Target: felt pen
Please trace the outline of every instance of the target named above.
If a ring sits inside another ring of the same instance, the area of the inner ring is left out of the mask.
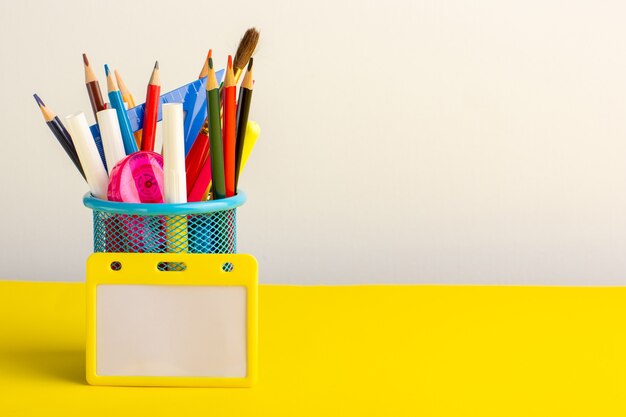
[[[84,113],[80,112],[66,117],[65,120],[70,134],[74,141],[75,147],[86,177],[92,195],[97,198],[106,200],[107,196],[108,176],[97,149],[92,135]]]
[[[97,117],[101,135],[107,167],[110,174],[116,164],[126,156],[123,140],[120,129],[117,116],[117,111],[114,109],[105,109],[97,113]]]

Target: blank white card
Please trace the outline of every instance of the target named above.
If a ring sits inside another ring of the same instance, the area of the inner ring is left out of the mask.
[[[103,376],[154,376],[245,377],[247,373],[246,328],[246,288],[240,286],[97,285],[96,332],[96,374]]]

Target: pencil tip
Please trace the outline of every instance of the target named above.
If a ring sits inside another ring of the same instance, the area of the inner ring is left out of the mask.
[[[41,106],[45,106],[45,105],[38,95],[37,94],[33,94],[33,96],[40,107]]]
[[[212,57],[209,57],[209,68],[212,69],[213,69],[213,62]]]
[[[85,66],[89,66],[89,62],[87,57],[85,53],[82,54],[84,64]]]
[[[254,58],[252,57],[251,57],[248,64],[247,71],[250,71],[251,70],[253,66],[253,62]]]
[[[157,69],[158,71],[159,67],[158,61],[155,61],[154,69]]]
[[[212,49],[209,49],[207,56],[207,60],[208,59],[212,57]]]
[[[227,68],[232,69],[233,62],[232,60],[232,56],[230,55],[228,55],[228,59]]]
[[[109,67],[106,63],[104,66],[106,76],[108,76],[110,72]]]

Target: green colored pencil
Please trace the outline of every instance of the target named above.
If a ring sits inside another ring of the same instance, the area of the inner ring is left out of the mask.
[[[210,150],[212,181],[212,199],[216,200],[225,198],[226,194],[224,164],[221,125],[219,87],[215,74],[212,58],[209,58],[209,70],[206,87],[207,91],[207,109],[209,130]]]

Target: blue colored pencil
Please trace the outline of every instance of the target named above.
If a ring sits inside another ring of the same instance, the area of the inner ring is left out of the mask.
[[[138,149],[131,126],[129,118],[126,111],[121,93],[115,82],[112,72],[109,69],[108,65],[104,64],[107,81],[108,95],[111,106],[116,110],[124,144],[125,151],[127,155],[131,154],[138,151]]]

